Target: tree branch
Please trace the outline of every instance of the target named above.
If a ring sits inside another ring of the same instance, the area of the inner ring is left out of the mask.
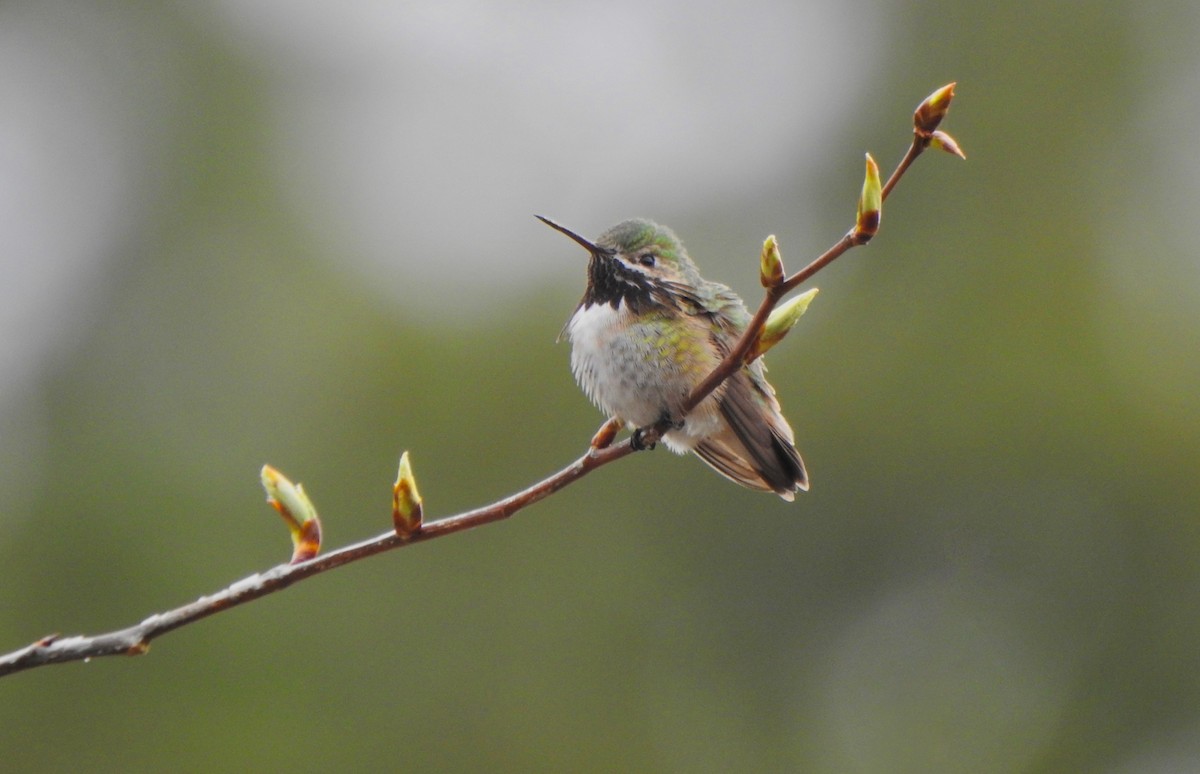
[[[41,666],[115,655],[140,655],[147,652],[152,640],[201,619],[282,590],[295,583],[376,554],[499,521],[551,495],[597,469],[634,452],[629,438],[613,445],[612,439],[618,429],[610,420],[597,433],[588,451],[568,466],[520,492],[486,506],[422,524],[420,503],[406,458],[402,461],[401,478],[396,484],[395,529],[381,535],[316,557],[321,534],[315,512],[302,492],[272,469],[264,469],[264,484],[268,486],[269,499],[289,523],[296,546],[293,563],[280,565],[240,580],[218,592],[172,610],[152,615],[135,626],[99,635],[62,637],[52,634],[0,658],[0,677]],[[726,379],[745,364],[776,306],[786,295],[850,249],[868,242],[878,227],[880,208],[867,206],[873,163],[868,156],[868,181],[860,201],[858,222],[845,236],[799,272],[770,281],[761,304],[732,351],[690,395],[684,404],[685,412],[692,410]],[[908,152],[880,190],[876,171],[873,190],[876,202],[882,202],[921,152],[932,144],[962,157],[956,142],[936,128],[947,111],[955,84],[948,84],[921,103],[914,115],[914,138]],[[663,423],[642,434],[643,443],[654,443],[668,428]],[[402,505],[402,495],[416,500]]]
[[[502,520],[522,509],[549,496],[595,469],[628,455],[633,450],[627,441],[606,449],[589,451],[570,465],[524,490],[492,504],[422,525],[416,531],[406,535],[392,531],[297,564],[284,564],[239,580],[223,590],[167,612],[152,615],[137,625],[101,635],[64,637],[50,635],[0,658],[0,676],[40,666],[114,655],[140,655],[146,653],[152,640],[171,631],[209,616],[282,590],[299,581],[383,552]]]

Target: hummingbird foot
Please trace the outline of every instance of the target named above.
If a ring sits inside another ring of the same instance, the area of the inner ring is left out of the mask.
[[[656,424],[650,427],[634,429],[631,439],[631,446],[636,452],[655,448],[657,441],[662,435],[657,429],[665,426],[667,430],[681,430],[685,424],[684,420],[675,420],[669,413],[664,412]],[[655,437],[653,441],[647,441],[645,437],[653,432]]]
[[[647,442],[645,436],[651,433],[654,428],[638,428],[633,431],[630,440],[631,447],[636,451],[651,450],[655,448],[657,442]]]

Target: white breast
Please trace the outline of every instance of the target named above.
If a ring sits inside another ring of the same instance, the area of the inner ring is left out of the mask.
[[[652,423],[661,411],[660,406],[632,405],[645,402],[631,400],[634,384],[639,380],[636,372],[648,370],[643,357],[633,358],[632,346],[626,334],[629,324],[629,313],[623,302],[617,310],[608,304],[595,304],[578,310],[568,325],[568,334],[572,347],[571,365],[576,379],[592,401],[606,413],[636,424],[640,422]]]
[[[683,367],[676,351],[664,351],[663,321],[633,323],[623,302],[617,310],[607,304],[597,304],[579,309],[568,324],[567,333],[572,346],[571,364],[575,377],[590,399],[607,415],[620,418],[631,427],[644,427],[656,423],[667,413],[673,413],[697,380],[696,375]],[[714,404],[709,400],[690,416],[684,429],[667,433],[667,445],[679,452],[690,450],[698,438],[712,432],[715,426]]]

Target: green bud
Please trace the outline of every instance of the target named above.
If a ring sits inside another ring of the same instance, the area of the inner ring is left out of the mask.
[[[805,312],[812,300],[818,294],[818,288],[813,288],[790,299],[777,307],[771,312],[747,358],[749,362],[764,354],[782,340]]]
[[[935,130],[930,137],[930,145],[965,160],[967,157],[955,140],[948,134],[941,130]]]
[[[882,187],[878,166],[871,155],[866,153],[866,172],[863,186],[858,204],[856,225],[854,235],[857,243],[862,244],[870,240],[877,232],[880,224],[882,201]]]
[[[778,285],[784,281],[785,273],[777,240],[775,235],[769,235],[763,244],[760,262],[760,280],[763,287],[770,288]]]
[[[320,551],[321,537],[321,526],[317,511],[300,484],[295,484],[270,465],[264,465],[261,472],[261,480],[267,495],[267,501],[276,510],[286,523],[290,532],[294,548],[291,564],[313,558]]]
[[[934,132],[947,113],[954,95],[955,81],[936,90],[919,105],[914,113],[914,128],[917,133],[923,136],[927,136]]]
[[[401,455],[397,478],[393,487],[393,520],[396,533],[400,535],[410,535],[419,530],[422,524],[423,512],[423,503],[412,472],[408,451]]]

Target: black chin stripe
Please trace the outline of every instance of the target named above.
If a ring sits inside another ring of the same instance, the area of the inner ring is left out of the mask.
[[[584,301],[585,306],[608,304],[616,309],[623,300],[627,307],[636,314],[646,311],[656,303],[656,297],[664,295],[655,282],[642,273],[628,268],[617,258],[607,255],[592,256],[589,265],[589,279]],[[661,304],[665,302],[660,298],[657,303]]]

